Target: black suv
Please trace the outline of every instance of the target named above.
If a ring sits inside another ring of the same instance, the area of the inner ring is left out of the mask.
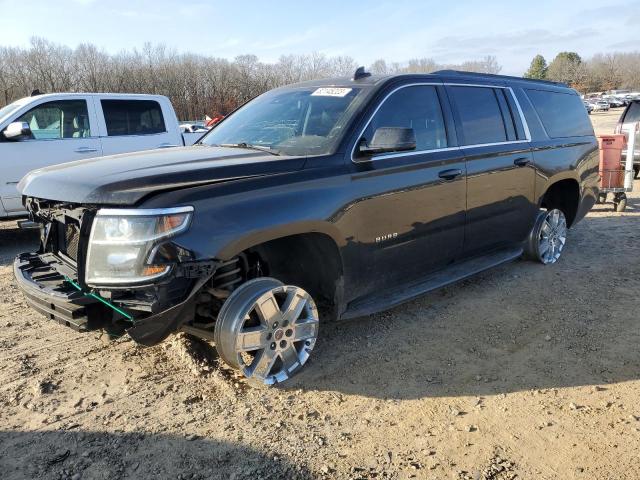
[[[115,337],[126,332],[137,342],[152,346],[178,330],[215,342],[222,360],[265,385],[282,382],[304,366],[318,337],[320,317],[344,319],[369,315],[523,255],[547,264],[557,262],[566,241],[567,229],[588,213],[598,195],[598,159],[596,138],[579,95],[564,84],[443,70],[429,75],[372,76],[359,68],[354,77],[323,80],[291,85],[265,93],[228,116],[194,146],[150,151],[76,162],[30,172],[19,185],[31,217],[42,225],[40,251],[18,255],[14,263],[15,276],[30,305],[52,319],[81,331],[103,329]]]

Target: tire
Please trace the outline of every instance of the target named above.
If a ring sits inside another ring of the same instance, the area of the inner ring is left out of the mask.
[[[255,383],[270,385],[284,382],[300,371],[308,359],[317,339],[319,323],[318,312],[315,303],[309,294],[300,287],[282,284],[278,279],[263,277],[243,283],[230,295],[221,308],[215,325],[214,336],[217,350],[221,358],[230,366],[241,371],[248,378]]]
[[[538,216],[530,233],[525,246],[525,257],[543,264],[549,264],[556,263],[561,254],[566,242],[568,228],[565,215],[560,209],[551,209],[547,211],[541,211]]]
[[[626,208],[627,204],[627,199],[626,194],[625,196],[620,198],[618,202],[615,204],[615,208],[616,212],[624,212]]]
[[[634,166],[634,179],[638,179],[640,176],[640,166]]]

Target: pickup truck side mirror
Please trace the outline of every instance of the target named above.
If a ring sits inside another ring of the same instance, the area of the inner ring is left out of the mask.
[[[29,124],[26,122],[12,122],[4,129],[3,134],[5,138],[9,140],[18,141],[32,138],[32,133]]]
[[[374,133],[372,141],[367,145],[363,140],[358,148],[361,155],[367,156],[379,153],[397,152],[415,150],[416,144],[415,132],[412,128],[390,127],[379,127]]]

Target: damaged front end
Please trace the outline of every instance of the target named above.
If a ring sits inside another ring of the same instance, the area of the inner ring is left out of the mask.
[[[219,263],[214,260],[195,260],[191,251],[179,245],[177,236],[188,229],[193,209],[189,207],[178,207],[167,209],[108,209],[28,198],[25,202],[33,220],[40,224],[41,242],[38,252],[20,254],[14,261],[14,272],[16,279],[30,306],[51,319],[79,331],[105,330],[112,338],[127,333],[137,342],[144,345],[156,345],[185,323],[190,323],[196,315],[195,295],[213,276]]]

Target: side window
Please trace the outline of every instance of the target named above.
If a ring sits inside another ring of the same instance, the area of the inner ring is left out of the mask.
[[[162,133],[166,130],[161,108],[158,102],[150,100],[101,100],[102,109],[104,114],[108,136],[141,135]]]
[[[592,126],[582,101],[578,95],[573,93],[564,93],[541,90],[527,89],[526,93],[533,105],[549,137],[554,138],[559,138],[577,136],[586,136],[594,134]]]
[[[65,100],[63,101],[54,101],[41,104],[35,107],[19,117],[16,121],[25,122],[29,124],[33,138],[37,140],[46,139],[86,138],[91,136],[90,125],[86,100]]]
[[[463,138],[462,145],[473,145],[503,142],[508,140],[506,128],[495,89],[484,87],[466,87],[453,86],[451,91],[460,121]]]
[[[364,138],[370,142],[376,129],[383,127],[398,127],[413,128],[416,139],[416,151],[439,149],[447,147],[446,131],[437,91],[434,86],[422,86],[418,85],[401,88],[386,99],[374,116],[364,132]]]

